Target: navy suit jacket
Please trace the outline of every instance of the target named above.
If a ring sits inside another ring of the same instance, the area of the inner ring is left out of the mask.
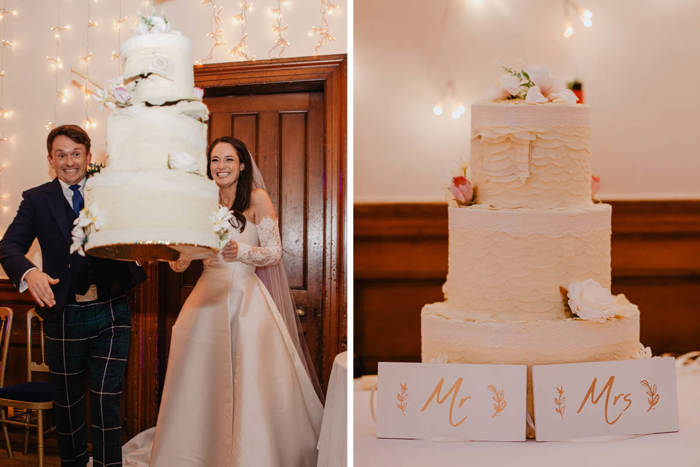
[[[11,280],[18,287],[23,274],[35,265],[25,257],[34,239],[38,239],[42,254],[42,270],[51,277],[59,279],[59,283],[52,287],[56,303],[55,307],[37,307],[37,311],[44,319],[51,320],[57,319],[63,311],[65,304],[72,302],[75,293],[84,294],[90,284],[96,284],[100,300],[118,296],[124,293],[146,278],[145,271],[134,263],[99,258],[69,253],[72,240],[73,221],[77,217],[65,197],[59,182],[56,177],[54,180],[24,192],[17,214],[0,242],[0,263]]]

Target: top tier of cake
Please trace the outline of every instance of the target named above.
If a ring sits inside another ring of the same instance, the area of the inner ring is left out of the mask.
[[[589,106],[580,104],[531,104],[513,100],[504,102],[474,104],[471,108],[471,181],[477,188],[475,203],[498,208],[578,208],[591,206],[591,112]]]
[[[191,43],[189,39],[176,32],[167,32],[163,33],[150,33],[137,35],[124,42],[121,51],[123,63],[123,71],[125,83],[136,79],[136,84],[133,91],[132,103],[145,102],[154,105],[161,105],[167,102],[173,102],[185,99],[198,100],[194,93],[194,80]]]

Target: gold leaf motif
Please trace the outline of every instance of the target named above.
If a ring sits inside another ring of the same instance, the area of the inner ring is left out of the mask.
[[[489,385],[488,388],[494,394],[492,398],[494,402],[493,406],[494,412],[491,418],[493,418],[500,414],[506,408],[507,404],[504,394],[504,390],[499,390],[493,385]]]
[[[402,415],[406,415],[406,411],[408,403],[407,402],[408,398],[407,389],[407,384],[404,383],[400,383],[401,391],[396,397],[398,401],[397,406],[402,412]]]
[[[554,402],[556,406],[554,411],[559,414],[563,420],[566,406],[564,404],[566,398],[564,395],[564,390],[562,385],[556,388],[558,396],[554,397]]]
[[[657,386],[655,383],[653,386],[646,380],[641,380],[641,384],[647,388],[647,393],[649,406],[647,412],[652,411],[658,403],[660,399],[660,396],[657,391]]]

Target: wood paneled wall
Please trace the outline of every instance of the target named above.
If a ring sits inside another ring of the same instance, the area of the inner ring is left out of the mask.
[[[445,204],[357,204],[354,209],[354,295],[355,375],[376,373],[377,361],[420,361],[420,310],[424,304],[443,300],[441,289],[446,277],[448,244],[447,209]],[[700,201],[613,201],[612,232],[612,288],[614,293],[623,293],[641,310],[641,341],[657,354],[665,352],[681,353],[700,349]]]

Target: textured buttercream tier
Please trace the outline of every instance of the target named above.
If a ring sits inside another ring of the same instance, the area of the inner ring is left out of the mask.
[[[636,306],[630,304],[622,294],[616,297],[616,317],[603,322],[588,321],[574,318],[536,321],[486,322],[454,319],[459,313],[446,302],[425,305],[421,313],[421,331],[422,361],[427,362],[516,364],[529,365],[629,359],[637,357],[640,351],[639,334],[639,312]]]
[[[499,208],[515,208],[519,207],[542,208],[583,207],[591,205],[591,134],[590,109],[588,105],[503,103],[472,104],[471,113],[471,180],[477,188],[475,202]]]
[[[593,279],[609,289],[611,280],[610,258],[611,206],[604,204],[596,204],[589,207],[576,209],[489,209],[483,206],[475,206],[449,209],[449,248],[447,280],[443,289],[455,319],[490,321],[530,321],[564,319],[566,315],[560,287],[567,287],[570,282]]]
[[[155,105],[160,105],[165,102],[176,101],[183,99],[196,99],[193,89],[194,81],[191,43],[188,38],[174,32],[137,35],[124,42],[121,51],[123,63],[123,74],[126,82],[136,78],[137,82],[133,92],[132,102],[148,102]]]
[[[110,170],[161,169],[167,168],[170,154],[187,153],[197,162],[199,174],[206,174],[206,140],[207,126],[199,120],[208,118],[208,111],[204,103],[183,101],[176,105],[159,107],[149,107],[143,104],[132,105],[113,112],[107,120],[107,152]]]
[[[163,169],[118,171],[108,168],[88,179],[85,192],[85,204],[102,224],[101,229],[90,232],[85,249],[115,244],[160,243],[196,245],[218,249],[218,239],[212,228],[213,223],[210,217],[218,210],[218,190],[215,184],[205,177],[176,170]]]

